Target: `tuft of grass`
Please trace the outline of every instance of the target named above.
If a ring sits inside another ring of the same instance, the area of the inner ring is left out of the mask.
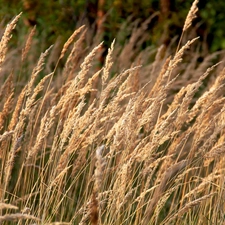
[[[116,42],[111,45],[103,69],[96,64],[103,44],[99,44],[88,53],[83,47],[85,40],[86,30],[82,27],[77,29],[68,40],[59,54],[53,69],[48,64],[54,48],[47,49],[40,57],[35,65],[29,58],[34,29],[30,34],[20,57],[21,65],[8,75],[9,60],[5,60],[10,52],[7,46],[11,33],[20,15],[7,26],[1,42],[1,73],[3,78],[8,77],[1,89],[0,116],[0,220],[2,224],[10,224],[10,221],[17,221],[17,224],[103,224],[114,225],[183,224],[224,224],[224,179],[225,125],[224,121],[225,111],[224,85],[225,75],[224,62],[212,65],[212,59],[220,53],[208,56],[201,62],[197,62],[198,52],[193,52],[197,38],[189,40],[171,56],[169,47],[162,46],[158,50],[152,63],[140,65],[140,59],[135,59],[132,66],[113,75],[114,71],[123,63],[118,55]],[[17,74],[28,70],[32,67],[30,79],[27,83],[18,84]],[[189,28],[196,11],[196,0],[187,18]],[[64,59],[64,69],[59,66]],[[26,60],[30,65],[26,67]]]

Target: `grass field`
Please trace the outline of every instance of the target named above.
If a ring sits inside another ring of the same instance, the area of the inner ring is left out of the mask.
[[[162,46],[153,53],[155,59],[150,64],[145,60],[148,53],[143,51],[134,58],[130,67],[126,68],[131,41],[120,51],[115,40],[112,44],[102,68],[97,64],[102,50],[102,44],[98,44],[88,52],[84,45],[87,32],[84,27],[78,28],[70,37],[58,54],[55,46],[48,48],[36,61],[33,36],[36,31],[33,29],[22,47],[18,46],[18,50],[8,48],[13,31],[21,15],[16,16],[5,29],[0,42],[1,98],[0,107],[0,166],[0,196],[0,224],[40,224],[49,225],[80,224],[102,225],[199,224],[225,224],[224,210],[225,138],[225,108],[224,87],[225,75],[224,62],[217,63],[223,56],[223,52],[217,52],[200,59],[198,50],[199,42],[198,37],[185,41],[185,36],[189,31],[197,10],[197,2],[195,0],[184,24],[183,32],[177,45],[177,49],[172,52],[169,47]]]

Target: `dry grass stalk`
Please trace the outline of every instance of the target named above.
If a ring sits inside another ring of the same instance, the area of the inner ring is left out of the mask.
[[[102,69],[98,71],[90,78],[89,78],[85,86],[76,91],[76,94],[80,94],[79,95],[81,99],[86,94],[91,93],[99,91],[93,87],[96,81],[98,81],[98,79],[102,71]],[[90,98],[90,102],[93,102],[95,99]]]
[[[172,217],[171,217],[167,223],[169,224],[169,222],[172,222],[176,217],[180,217],[189,210],[195,206],[199,205],[201,203],[209,198],[210,198],[218,193],[212,193],[207,195],[206,195],[191,202],[190,202],[187,204],[181,209]]]
[[[109,48],[105,63],[104,69],[103,70],[102,81],[102,85],[104,88],[109,77],[109,73],[112,66],[113,65],[112,56],[113,51],[115,43],[115,40],[114,40],[111,45],[111,48]]]
[[[154,74],[156,71],[157,66],[161,65],[161,61],[163,58],[163,54],[165,53],[165,49],[166,49],[165,45],[161,45],[157,50],[157,53],[155,57],[155,61],[153,63],[153,68],[151,73]]]
[[[99,224],[98,220],[99,222],[99,215],[98,206],[99,208],[98,203],[98,201],[94,192],[92,195],[92,197],[89,210],[90,210],[90,217],[91,225],[97,225]]]
[[[200,38],[197,38],[199,37],[195,38],[191,40],[190,40],[175,54],[174,58],[170,61],[168,69],[168,73],[169,73],[174,70],[174,69],[178,64],[178,63],[182,61],[183,53],[184,55],[185,50],[189,49],[192,44],[198,39]]]
[[[75,83],[73,84],[78,85],[79,85],[79,88],[83,87],[84,81],[86,77],[88,72],[90,69],[92,64],[91,63],[95,55],[98,51],[100,49],[101,49],[103,43],[101,43],[93,49],[88,55],[88,56],[85,57],[84,61],[81,65],[80,67],[81,69],[79,73],[78,74],[75,79]]]
[[[67,41],[64,45],[62,51],[61,50],[61,54],[59,58],[59,59],[63,58],[68,48],[74,40],[77,35],[81,32],[84,27],[84,25],[82,26],[76,30],[74,32]]]
[[[20,148],[23,136],[22,134],[21,136],[16,139],[13,144],[11,148],[9,153],[8,154],[6,161],[6,164],[4,170],[4,189],[2,190],[6,191],[6,189],[9,183],[11,176],[12,171],[14,164],[15,157],[18,150]]]
[[[69,167],[64,168],[64,170],[63,170],[55,177],[53,181],[51,181],[51,182],[48,188],[49,188],[50,191],[53,186],[59,187],[64,178],[64,177],[68,171],[71,167],[72,166],[67,166]]]
[[[27,100],[26,102],[25,111],[29,112],[30,111],[32,107],[35,102],[37,95],[43,90],[44,86],[45,83],[47,79],[51,77],[54,74],[52,73],[51,73],[47,75],[43,78],[41,80],[35,88],[34,87],[33,93]]]
[[[129,173],[129,163],[122,165],[120,172],[119,170],[118,178],[117,178],[113,188],[115,192],[116,193],[112,193],[112,196],[114,200],[116,200],[115,204],[118,206],[121,199],[124,199],[127,189],[127,188],[129,185],[127,184],[128,178],[127,180]]]
[[[6,131],[1,135],[0,136],[0,142],[4,141],[6,139],[11,136],[13,136],[11,135],[15,132],[12,130],[10,131]]]
[[[31,220],[40,221],[40,219],[34,216],[28,214],[16,213],[14,214],[8,214],[1,216],[0,217],[0,222],[7,221],[12,221],[24,219],[27,220]]]
[[[53,46],[49,47],[44,53],[42,53],[38,61],[37,66],[33,69],[31,77],[31,79],[27,85],[26,94],[26,96],[30,96],[30,95],[32,92],[33,87],[34,83],[35,80],[37,76],[43,69],[44,65],[44,61],[52,47]]]
[[[76,104],[77,101],[79,101],[79,91],[81,95],[86,94],[82,92],[90,91],[91,85],[92,85],[94,80],[97,79],[98,76],[101,71],[101,70],[94,74],[94,76],[88,80],[86,87],[85,85],[85,81],[87,78],[87,74],[91,66],[91,62],[93,59],[93,58],[100,47],[101,47],[102,43],[101,44],[94,48],[88,56],[86,56],[84,61],[81,65],[81,69],[77,76],[75,78],[71,83],[71,84],[66,91],[66,93],[62,96],[57,105],[57,108],[64,108],[65,109],[69,107],[65,105],[67,105],[69,101],[71,106],[71,101],[72,101]]]
[[[1,87],[0,94],[0,98],[3,99],[9,95],[14,91],[13,78],[13,72],[11,72],[9,76],[7,78],[3,85]]]
[[[18,121],[20,112],[24,102],[25,94],[26,90],[26,86],[25,86],[22,91],[21,91],[16,104],[15,108],[13,112],[12,119],[11,117],[10,123],[8,127],[9,131],[10,130],[14,129]]]
[[[219,179],[220,179],[222,171],[216,170],[216,169],[206,177],[201,179],[200,178],[198,178],[202,181],[199,183],[191,190],[185,195],[183,196],[183,200],[189,199],[190,198],[196,196],[197,192],[198,194],[203,193],[204,193],[205,190],[213,184],[216,184],[216,180]]]
[[[162,85],[166,85],[167,79],[167,73],[169,66],[171,62],[169,61],[171,61],[171,57],[170,57],[168,58],[167,58],[163,65],[163,66],[159,74],[153,87],[149,93],[148,97],[154,98],[157,94],[158,89],[159,90]]]
[[[22,13],[21,13],[15,17],[12,21],[12,22],[8,24],[3,35],[1,39],[0,46],[0,70],[1,72],[3,62],[4,62],[6,54],[8,47],[7,48],[8,43],[10,40],[12,36],[12,32],[15,28],[16,27],[16,23],[17,23]]]
[[[105,160],[102,155],[103,153],[103,151],[105,147],[103,144],[102,146],[98,147],[96,151],[96,166],[94,174],[95,176],[95,190],[99,192],[101,191],[103,176],[104,178],[104,172],[105,162],[106,164]]]
[[[69,112],[68,116],[69,117],[65,120],[63,129],[60,136],[61,142],[61,150],[62,148],[69,138],[71,133],[75,130],[73,129],[77,129],[77,127],[80,115],[81,115],[81,111],[82,111],[85,105],[84,101],[85,101],[84,97],[77,106]]]
[[[1,203],[0,204],[0,209],[13,209],[17,210],[18,208],[18,207],[11,204]]]
[[[30,33],[27,39],[25,46],[22,50],[22,62],[24,61],[31,47],[32,41],[36,31],[36,26],[34,26],[30,32]]]
[[[7,99],[4,105],[3,109],[0,113],[0,129],[1,131],[3,127],[6,119],[11,110],[11,107],[13,103],[13,99],[14,93],[11,93],[9,97]]]
[[[36,156],[37,156],[38,152],[40,151],[42,146],[44,142],[44,139],[47,138],[54,121],[55,113],[55,107],[53,107],[48,115],[48,113],[44,114],[46,115],[41,119],[41,123],[39,133],[38,133],[34,147],[28,151],[27,158],[25,163],[29,163],[31,159],[32,158]]]
[[[44,225],[72,225],[72,223],[71,222],[67,223],[69,222],[55,222],[51,223],[47,223]]]
[[[221,145],[217,145],[212,148],[211,151],[207,152],[207,154],[203,157],[210,158],[219,157],[224,154],[225,150],[225,144],[219,144]]]
[[[64,76],[67,77],[67,82],[73,78],[75,70],[78,66],[79,59],[82,57],[83,50],[82,45],[85,39],[85,37],[87,30],[85,29],[82,34],[81,34],[79,38],[74,44],[71,52],[67,59],[63,73]]]
[[[22,133],[23,130],[25,125],[25,120],[31,111],[31,108],[39,91],[43,88],[43,84],[45,81],[49,76],[47,76],[42,79],[42,80],[37,86],[34,91],[33,95],[27,100],[25,109],[24,109],[20,112],[19,121],[16,126],[14,130],[13,140],[11,148],[9,153],[7,157],[6,166],[5,171],[4,169],[5,175],[4,180],[5,188],[6,188],[10,179],[12,170],[14,164],[14,160],[17,152],[21,144],[22,140],[24,136]],[[28,95],[31,91],[28,90]],[[31,81],[30,85],[32,83]]]
[[[174,191],[178,189],[179,185],[178,185],[173,188],[171,188],[165,193],[163,195],[159,200],[157,203],[155,211],[150,221],[156,221],[156,223],[158,219],[160,215],[159,215],[161,211],[165,205],[168,199]]]
[[[199,0],[194,0],[193,4],[192,5],[190,10],[189,11],[184,24],[183,28],[183,32],[187,30],[191,25],[193,20],[194,19],[196,18],[196,14],[198,10],[197,3],[198,5]]]
[[[86,99],[82,99],[78,105],[72,110],[69,113],[68,118],[65,122],[65,125],[61,133],[60,138],[61,140],[59,148],[62,152],[65,142],[70,138],[69,142],[65,149],[65,150],[61,155],[57,166],[57,170],[62,171],[65,166],[68,160],[69,155],[71,155],[76,150],[75,146],[78,147],[79,145],[83,140],[82,138],[77,139],[80,135],[82,128],[85,124],[87,114],[89,116],[91,111],[89,111],[85,112],[87,113],[82,116],[84,117],[79,118],[82,110],[85,105],[84,100]],[[93,108],[91,107],[90,106],[90,110]]]
[[[154,197],[152,198],[150,203],[146,210],[144,221],[143,223],[146,224],[148,224],[148,222],[150,219],[157,203],[161,197],[163,193],[166,189],[167,183],[169,180],[170,179],[177,175],[187,164],[187,161],[185,160],[182,161],[172,166],[165,172],[163,177],[161,181],[159,186],[156,189],[154,195]]]

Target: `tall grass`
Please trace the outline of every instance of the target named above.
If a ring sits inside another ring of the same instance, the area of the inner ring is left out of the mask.
[[[54,47],[46,50],[34,66],[31,57],[32,40],[35,30],[31,31],[21,55],[19,68],[14,68],[8,75],[10,59],[7,55],[7,46],[20,14],[7,26],[0,43],[0,53],[1,81],[7,76],[1,87],[0,138],[1,181],[0,192],[0,220],[2,224],[10,224],[12,220],[18,224],[113,224],[117,225],[180,224],[224,224],[224,207],[225,137],[224,128],[225,106],[224,90],[225,70],[222,63],[213,65],[212,60],[222,53],[217,53],[205,57],[202,62],[198,62],[198,52],[192,51],[198,41],[195,37],[181,46],[196,11],[196,0],[186,21],[180,41],[174,55],[170,56],[169,48],[161,47],[155,55],[154,62],[142,66],[135,61],[134,65],[121,72],[115,71],[120,63],[116,59],[114,52],[119,52],[114,42],[109,50],[103,68],[99,68],[96,64],[99,52],[102,48],[100,44],[95,47],[84,57],[85,50],[83,49],[86,31],[83,26],[77,30],[65,44],[52,70],[48,62],[57,55]],[[29,71],[32,64],[33,68],[29,80],[26,84],[21,77],[25,71]],[[61,60],[65,60],[63,70],[59,65]],[[14,75],[20,73],[20,80]]]

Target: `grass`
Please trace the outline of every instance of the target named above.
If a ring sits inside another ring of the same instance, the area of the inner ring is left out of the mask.
[[[224,82],[225,77],[224,62],[212,65],[213,59],[223,54],[217,53],[205,57],[202,62],[198,62],[199,53],[194,51],[197,41],[196,37],[182,44],[197,10],[196,0],[187,17],[177,49],[170,57],[170,48],[160,47],[155,55],[155,60],[151,64],[145,63],[141,67],[138,56],[129,69],[118,71],[119,65],[123,64],[118,52],[116,42],[113,42],[106,58],[104,68],[98,68],[97,63],[103,44],[96,45],[87,55],[84,46],[86,31],[84,27],[77,29],[64,45],[56,61],[51,58],[57,56],[55,47],[47,49],[40,57],[35,66],[32,60],[32,41],[35,30],[31,31],[17,64],[11,64],[12,72],[8,73],[9,66],[13,56],[7,46],[20,15],[16,17],[8,24],[0,43],[1,92],[0,135],[1,184],[0,188],[0,220],[2,224],[82,224],[146,225],[151,224],[224,224],[224,154],[225,150],[224,117],[225,113]],[[30,71],[31,75],[28,82],[23,81],[22,74]],[[63,70],[59,65],[65,59]],[[113,78],[110,74],[117,71]],[[54,69],[50,70],[53,62]],[[18,71],[20,79],[16,77]]]

